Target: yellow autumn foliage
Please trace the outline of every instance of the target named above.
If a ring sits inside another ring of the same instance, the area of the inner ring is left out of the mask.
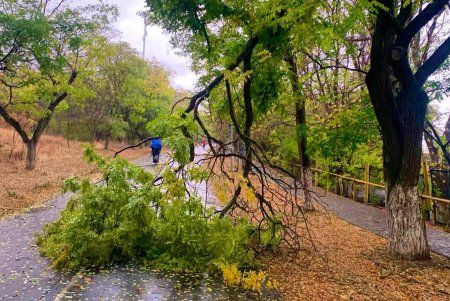
[[[249,290],[256,291],[260,292],[263,285],[269,289],[273,288],[276,289],[276,285],[275,281],[269,279],[267,272],[263,271],[256,271],[240,272],[236,264],[223,264],[223,263],[218,265],[222,273],[223,280],[227,286],[242,285],[244,289]]]
[[[228,202],[229,198],[228,196],[226,187],[224,186],[215,185],[215,187],[214,192],[216,197],[219,201],[221,204],[225,204]]]
[[[231,264],[233,265],[227,264],[220,264],[219,266],[222,272],[223,281],[224,281],[227,286],[231,286],[238,285],[241,283],[241,279],[242,275],[238,268],[236,264]]]
[[[247,185],[248,184],[244,184],[240,186],[242,187],[241,192],[242,197],[243,197],[247,200],[249,204],[255,204],[257,200],[256,197],[254,190]]]
[[[251,271],[244,273],[242,277],[242,283],[243,287],[247,290],[260,291],[264,280],[266,279],[267,275],[268,274],[264,271],[254,272],[256,271]]]

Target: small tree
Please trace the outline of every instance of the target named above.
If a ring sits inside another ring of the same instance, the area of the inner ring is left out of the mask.
[[[107,149],[111,139],[128,137],[129,143],[136,139],[143,140],[147,134],[145,127],[147,122],[155,118],[158,110],[167,110],[173,95],[173,90],[170,84],[168,72],[156,62],[149,62],[142,59],[137,52],[127,44],[123,43],[109,43],[105,50],[95,58],[95,69],[86,81],[94,95],[86,100],[84,106],[85,112],[83,122],[87,125],[92,140],[97,137],[105,140],[105,149]]]
[[[79,87],[74,86],[75,82],[91,60],[87,56],[87,49],[93,46],[110,21],[110,16],[116,15],[114,7],[102,4],[76,9],[66,8],[64,1],[47,1],[41,2],[25,1],[2,1],[2,7],[6,9],[0,13],[0,30],[2,34],[0,38],[0,116],[17,131],[23,141],[27,146],[26,169],[34,169],[36,158],[36,147],[43,132],[47,127],[56,108],[62,104],[69,93],[79,92]]]

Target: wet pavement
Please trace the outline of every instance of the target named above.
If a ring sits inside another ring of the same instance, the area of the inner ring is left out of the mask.
[[[72,274],[65,274],[55,271],[50,268],[50,262],[46,259],[40,256],[36,245],[35,244],[34,234],[42,229],[45,224],[54,220],[59,217],[60,212],[64,207],[70,195],[62,195],[52,200],[44,207],[30,210],[29,212],[0,220],[0,300],[53,300],[59,291],[63,289],[72,278]]]
[[[167,273],[143,269],[135,265],[128,265],[115,267],[96,273],[83,273],[83,275],[78,275],[68,290],[64,292],[64,297],[59,300],[149,300],[153,301],[164,300],[249,300],[249,295],[240,289],[224,287],[219,279],[210,278],[207,274]]]
[[[64,208],[71,195],[65,194],[52,199],[44,206],[30,210],[23,214],[7,217],[0,220],[0,300],[151,300],[256,300],[261,298],[238,289],[225,287],[219,279],[210,278],[207,274],[194,274],[164,273],[152,270],[148,270],[134,264],[122,265],[95,272],[63,273],[53,270],[50,266],[50,262],[39,254],[34,235],[41,230],[44,225],[58,218],[60,213]],[[207,206],[217,206],[215,199],[209,192],[205,183],[190,183],[195,187]],[[154,165],[150,163],[150,158],[146,157],[135,162],[147,169],[153,169]],[[269,296],[263,299],[273,299]]]

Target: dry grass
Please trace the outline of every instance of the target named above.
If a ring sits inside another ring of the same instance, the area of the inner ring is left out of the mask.
[[[46,201],[52,196],[59,193],[62,180],[74,176],[89,176],[94,178],[98,175],[95,167],[84,162],[82,152],[82,143],[77,141],[71,141],[68,143],[64,138],[46,135],[43,135],[37,148],[37,161],[35,170],[31,171],[24,170],[25,162],[26,150],[19,136],[9,128],[0,128],[0,180],[0,217],[7,215]],[[149,154],[149,149],[139,149],[129,150],[123,153],[123,157],[127,159],[134,159]],[[96,147],[100,152],[106,156],[110,156],[115,152],[111,151],[122,148],[120,144],[112,144],[110,147],[112,150],[103,150],[103,144],[97,144]]]
[[[283,247],[275,253],[264,253],[260,258],[271,277],[279,283],[279,288],[285,300],[450,300],[450,260],[437,255],[432,255],[432,260],[423,262],[411,262],[392,259],[387,253],[387,241],[379,236],[350,224],[324,211],[319,211],[312,213],[307,213],[308,226],[314,247],[309,240],[304,240],[303,250],[298,253],[291,253]],[[227,179],[221,177],[213,179],[213,188],[222,201],[233,193],[233,187],[226,188]],[[306,231],[305,225],[301,222],[297,232],[305,235]],[[275,199],[273,203],[280,201]]]

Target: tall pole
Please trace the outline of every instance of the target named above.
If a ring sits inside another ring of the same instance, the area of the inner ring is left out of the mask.
[[[144,26],[143,43],[143,47],[142,58],[145,59],[146,44],[147,30],[148,22],[147,17],[144,13],[143,15],[144,21]]]

